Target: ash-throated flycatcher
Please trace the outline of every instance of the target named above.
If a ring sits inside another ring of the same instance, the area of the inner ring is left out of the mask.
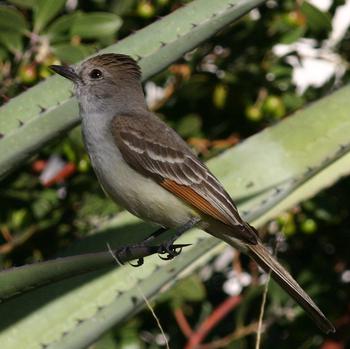
[[[202,162],[197,158],[179,135],[147,109],[140,79],[140,68],[130,56],[119,54],[103,54],[89,59],[77,66],[50,66],[54,71],[74,82],[76,95],[79,101],[84,141],[93,167],[103,189],[111,198],[135,215],[143,219],[167,228],[174,228],[185,225],[195,219],[199,220],[198,227],[223,240],[252,257],[265,271],[271,270],[272,276],[305,310],[322,330],[327,333],[335,330],[333,326],[307,294],[301,288],[288,272],[283,268],[260,242],[257,231],[241,218],[233,201],[220,183]]]

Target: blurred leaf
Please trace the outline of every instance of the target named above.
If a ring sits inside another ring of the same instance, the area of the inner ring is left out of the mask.
[[[34,32],[40,33],[45,26],[62,10],[67,0],[56,0],[52,1],[44,0],[38,0],[34,8]]]
[[[133,319],[133,320],[128,322],[121,330],[119,336],[120,334],[120,340],[117,341],[119,342],[114,344],[117,346],[107,347],[106,346],[102,347],[100,345],[99,349],[121,349],[144,348],[143,344],[143,340],[140,337],[140,330],[139,321]],[[150,347],[150,349],[157,349],[160,347],[156,346],[158,347]]]
[[[33,202],[32,207],[33,213],[37,219],[41,219],[45,216],[51,211],[54,206],[56,206],[59,201],[59,198],[56,190],[52,189],[47,189],[42,191],[40,197],[39,195],[38,199]]]
[[[23,15],[17,10],[16,9],[5,6],[0,6],[0,31],[6,31],[19,33],[23,33],[27,29],[28,25]]]
[[[292,93],[285,93],[283,96],[283,101],[285,105],[286,108],[289,109],[295,110],[301,108],[302,106],[305,102],[303,97]]]
[[[115,34],[111,34],[109,35],[105,35],[97,38],[98,42],[102,47],[111,45],[116,42],[116,38]]]
[[[244,297],[242,297],[242,301],[240,305],[236,310],[235,312],[236,324],[236,328],[238,328],[242,326],[247,322],[247,318],[249,318],[251,314],[252,313],[256,311],[256,309],[252,309],[252,305],[254,304],[255,299],[259,297],[260,298],[263,291],[263,287],[260,285],[256,285],[258,286],[248,288],[244,294]]]
[[[280,42],[280,43],[285,44],[290,44],[296,41],[304,35],[306,31],[306,28],[302,26],[290,30],[281,37]]]
[[[23,47],[22,39],[22,35],[18,33],[6,31],[0,31],[0,43],[13,53],[15,53],[21,51]]]
[[[185,138],[197,136],[199,136],[201,131],[202,121],[199,115],[195,114],[189,114],[187,115],[181,119],[176,128],[179,133]]]
[[[269,71],[271,73],[275,76],[276,79],[283,77],[285,77],[290,79],[293,69],[290,65],[286,65],[276,64],[277,65],[273,65]]]
[[[121,343],[117,343],[116,338],[115,340],[114,336],[110,330],[109,332],[105,333],[101,338],[90,347],[92,349],[121,349],[120,344]],[[139,336],[136,337],[139,338]]]
[[[0,46],[0,61],[6,60],[8,57],[8,51],[4,48]],[[0,79],[2,80],[1,70],[0,73]]]
[[[116,15],[111,13],[96,12],[92,13],[81,14],[74,22],[71,28],[71,36],[76,35],[84,39],[93,39],[108,35],[115,34],[122,24],[122,21],[120,17]]]
[[[272,280],[269,284],[268,290],[269,296],[270,301],[277,307],[282,307],[283,305],[284,304],[290,300],[289,296],[277,283]],[[300,278],[298,280],[300,283]]]
[[[37,4],[38,0],[7,0],[8,2],[20,7],[27,8],[32,8]]]
[[[179,307],[185,302],[198,302],[203,301],[206,295],[205,286],[204,288],[203,282],[198,275],[193,275],[181,280],[171,289],[163,295],[160,299],[160,301],[171,300],[174,307]]]
[[[309,28],[313,31],[318,32],[325,31],[329,32],[332,28],[331,18],[329,14],[321,11],[316,7],[306,1],[303,1],[301,6],[301,10],[302,12],[305,16],[307,20],[307,24]]]
[[[62,16],[57,19],[48,27],[47,32],[49,35],[52,41],[58,40],[57,39],[65,36],[68,37],[70,29],[77,18],[81,15],[81,11],[76,11],[76,12]]]
[[[67,44],[63,43],[65,44],[57,44],[52,46],[52,49],[55,55],[63,62],[69,64],[75,63],[83,59],[89,55],[95,52],[95,50],[93,47],[86,45],[75,45]]]
[[[187,301],[202,301],[205,296],[205,289],[202,281],[199,277],[198,275],[193,275],[181,281],[180,281],[174,289],[176,298],[177,297],[179,297]]]
[[[80,204],[79,211],[76,216],[81,219],[87,219],[96,216],[105,216],[109,214],[112,215],[116,213],[118,209],[115,203],[111,200],[104,196],[98,195],[94,191],[92,192],[86,192],[82,193],[81,201]]]
[[[133,8],[135,4],[135,0],[113,0],[111,6],[111,11],[118,15],[122,16],[123,15],[128,12]]]
[[[27,221],[28,223],[29,214],[28,210],[24,208],[22,208],[18,210],[13,210],[11,213],[11,224],[10,226],[14,229],[19,229],[24,226]]]

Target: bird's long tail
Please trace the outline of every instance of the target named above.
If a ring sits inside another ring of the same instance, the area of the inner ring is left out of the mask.
[[[225,241],[232,246],[241,250],[248,254],[264,271],[269,272],[271,269],[271,276],[306,312],[310,316],[320,329],[326,333],[335,332],[335,328],[313,301],[299,285],[285,268],[273,257],[265,246],[259,241],[255,244],[244,244],[231,236],[227,234],[212,234]],[[255,231],[255,229],[247,224],[247,228]]]
[[[271,275],[276,282],[300,305],[324,333],[335,332],[335,328],[309,296],[299,285],[284,267],[272,256],[264,245],[259,241],[256,245],[248,245],[248,253],[258,264],[262,268],[267,272],[271,271]]]

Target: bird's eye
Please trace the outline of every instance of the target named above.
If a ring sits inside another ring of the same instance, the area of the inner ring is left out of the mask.
[[[89,76],[93,79],[101,79],[103,76],[102,72],[98,69],[94,69],[90,72]]]

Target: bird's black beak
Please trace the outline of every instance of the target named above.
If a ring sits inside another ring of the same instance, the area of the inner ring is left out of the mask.
[[[50,67],[49,68],[58,74],[64,77],[73,81],[74,82],[76,82],[81,79],[80,78],[73,68],[69,66],[54,65],[50,65]]]

